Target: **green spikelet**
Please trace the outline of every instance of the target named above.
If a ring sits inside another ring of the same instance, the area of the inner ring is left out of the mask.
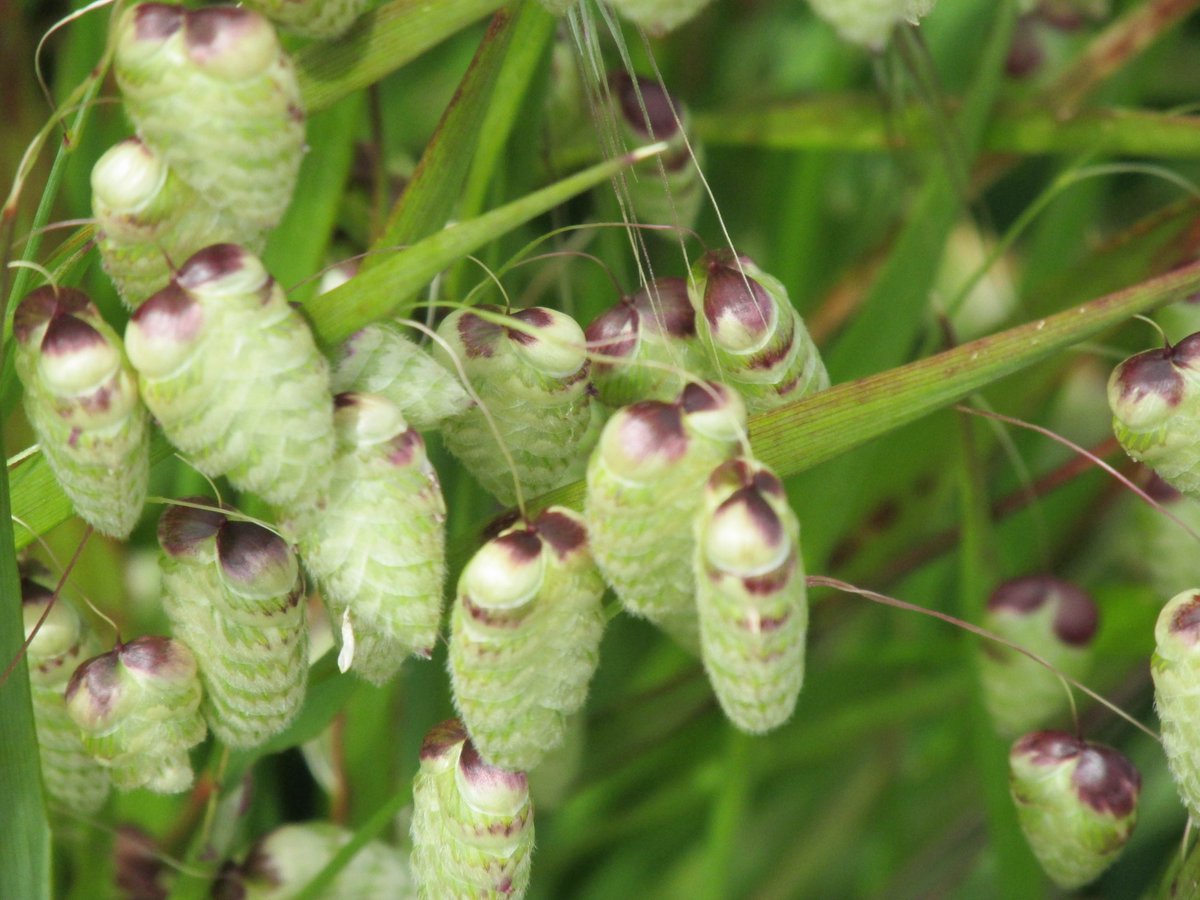
[[[695,524],[695,570],[703,663],[724,712],[737,727],[752,734],[766,733],[784,723],[791,716],[803,684],[808,616],[805,576],[799,550],[799,522],[790,507],[782,484],[770,470],[755,461],[736,459],[720,465],[710,476]]]
[[[1194,589],[1182,592],[1171,599],[1161,611],[1155,628],[1156,649],[1152,658],[1151,673],[1154,681],[1156,706],[1160,720],[1165,753],[1179,793],[1191,817],[1200,821],[1200,735],[1196,732],[1200,718],[1200,592]]]
[[[520,900],[528,887],[534,838],[534,823],[525,774],[489,766],[478,753],[461,724],[454,719],[434,727],[424,739],[419,770],[413,785],[412,868],[421,899],[428,900]]]
[[[346,31],[366,10],[370,4],[370,0],[251,0],[246,5],[262,13],[283,28],[302,36],[325,40],[336,38]]]
[[[741,392],[751,413],[766,411],[829,387],[829,377],[820,355],[781,282],[761,270],[749,258],[715,250],[701,257],[693,267],[693,282],[688,286],[702,340],[715,351],[720,375]]]
[[[1200,332],[1171,347],[1142,352],[1121,363],[1111,375],[1108,386],[1108,400],[1114,415],[1113,429],[1118,440],[1129,455],[1154,469],[1163,479],[1183,493],[1200,496]]]
[[[695,384],[686,386],[675,403],[647,401],[620,409],[608,422],[588,464],[585,512],[593,554],[604,576],[629,612],[651,620],[689,647],[698,646],[698,622],[694,599],[695,581],[692,568],[694,540],[690,525],[701,506],[704,484],[714,468],[732,456],[745,426],[745,410],[736,393],[718,384]]]
[[[559,506],[543,511],[533,523],[514,526],[484,545],[462,571],[452,618],[449,661],[456,708],[483,758],[502,768],[523,771],[535,768],[545,754],[563,742],[568,717],[581,708],[596,667],[604,622],[600,601],[606,588],[588,550],[586,525],[580,515]]]
[[[465,412],[472,402],[456,375],[438,363],[421,347],[406,336],[398,323],[380,322],[362,329],[341,345],[334,361],[332,386],[335,393],[358,392],[382,395],[398,407],[408,423],[419,431],[435,430],[445,418]]]
[[[72,289],[56,289],[46,286],[29,293],[15,311],[16,370],[24,387],[24,406],[51,469],[79,515],[100,532],[122,539],[128,536],[140,517],[149,480],[149,433],[147,413],[119,339],[85,295]]]
[[[203,200],[169,168],[161,156],[137,138],[130,138],[112,147],[97,162],[91,173],[92,204],[97,223],[97,241],[102,263],[125,303],[133,309],[148,296],[167,285],[171,278],[171,263],[178,264],[205,246],[221,242],[240,243],[258,253],[264,243],[263,232]]]
[[[194,778],[187,750],[205,738],[205,723],[199,711],[202,691],[195,658],[185,644],[163,637],[145,636],[85,662],[74,672],[64,694],[69,715],[82,732],[83,744],[91,754],[109,769],[114,784],[123,791],[141,787],[160,793],[177,793],[188,789]]]
[[[44,784],[51,798],[73,812],[89,815],[99,810],[109,794],[110,782],[108,774],[85,749],[78,729],[68,713],[64,698],[64,691],[72,673],[83,660],[97,652],[96,643],[76,609],[65,599],[54,599],[51,590],[29,579],[22,579],[21,586],[24,627],[27,640],[43,614],[45,620],[28,646],[27,655],[34,713]],[[54,603],[48,614],[45,610]]]
[[[215,736],[233,748],[256,747],[284,729],[297,714],[304,699],[308,666],[308,634],[298,561],[284,540],[259,525],[233,520],[218,512],[193,507],[208,503],[204,498],[189,498],[189,506],[169,506],[159,521],[158,536],[162,551],[163,606],[180,639],[193,648],[205,688],[203,712]]]
[[[674,30],[695,16],[712,1],[710,0],[608,0],[609,4],[626,18],[653,35],[662,35]]]
[[[118,24],[114,70],[128,113],[142,139],[164,157],[168,165],[206,201],[265,231],[279,223],[290,201],[304,148],[304,114],[295,72],[270,23],[258,13],[230,6],[191,10],[165,3],[143,3],[128,10]]]
[[[317,349],[308,325],[255,257],[235,245],[213,245],[187,260],[174,281],[138,308],[125,331],[129,358],[138,373],[143,397],[170,440],[188,456],[197,469],[212,477],[226,475],[237,488],[255,492],[271,503],[286,507],[319,491],[335,446],[327,364]]]
[[[1046,873],[1063,890],[1074,890],[1096,879],[1119,855],[1136,825],[1141,776],[1126,757],[1111,748],[1086,742],[1066,732],[1044,731],[1022,736],[1010,751],[1010,786],[1023,832]]]
[[[564,313],[535,306],[513,314],[514,327],[497,325],[470,311],[455,311],[442,322],[437,331],[463,366],[473,388],[488,408],[514,461],[518,477],[528,496],[536,496],[562,484],[573,461],[591,449],[584,442],[593,432],[584,334],[576,322]],[[446,445],[486,489],[506,505],[515,502],[512,475],[481,410],[474,406],[458,416],[443,421],[442,430]],[[438,346],[434,355],[452,372],[455,367],[444,349]]]
[[[444,503],[437,475],[426,455],[424,441],[416,430],[408,427],[396,407],[386,399],[371,394],[339,394],[335,419],[340,443],[327,493],[315,508],[300,519],[300,555],[322,590],[335,634],[353,635],[353,648],[341,648],[354,672],[381,685],[394,675],[407,655],[430,656],[437,640],[445,571]]]
[[[882,50],[897,25],[905,21],[914,23],[929,13],[937,0],[810,0],[810,4],[817,15],[829,22],[846,41],[877,51]]]
[[[1038,575],[1011,580],[998,587],[989,598],[983,624],[988,630],[1042,657],[1066,675],[1078,679],[1085,677],[1092,659],[1091,644],[1097,628],[1098,612],[1094,601],[1077,586],[1053,577]],[[987,643],[979,660],[986,704],[997,731],[1008,739],[1043,725],[1067,710],[1068,698],[1061,679],[1030,658],[1004,645]]]
[[[250,850],[244,862],[223,876],[224,883],[229,889],[227,893],[218,892],[217,897],[242,900],[293,900],[306,885],[353,836],[351,832],[330,822],[313,822],[281,826],[259,839]],[[346,900],[406,900],[417,895],[407,860],[400,852],[378,841],[370,841],[359,850],[323,893],[323,897]]]
[[[1121,542],[1118,551],[1126,565],[1140,578],[1148,580],[1155,593],[1161,596],[1172,596],[1189,585],[1200,584],[1200,555],[1196,551],[1196,539],[1177,523],[1163,515],[1161,511],[1142,502],[1139,498],[1129,497],[1128,502],[1122,504],[1118,518]],[[1159,477],[1154,475],[1145,486],[1145,491],[1194,532],[1200,533],[1200,500],[1182,495]]]
[[[675,398],[685,383],[682,376],[660,366],[667,366],[702,376],[711,374],[712,367],[697,336],[695,313],[688,298],[686,281],[676,278],[662,278],[619,302],[592,322],[585,331],[589,350],[615,360],[594,360],[591,367],[592,381],[602,402],[615,408],[643,400],[669,401]]]

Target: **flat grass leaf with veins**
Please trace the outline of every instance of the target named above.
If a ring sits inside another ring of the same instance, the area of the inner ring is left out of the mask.
[[[506,769],[530,770],[563,741],[569,717],[583,707],[589,683],[597,665],[604,622],[601,601],[606,587],[588,549],[586,524],[580,515],[562,507],[550,507],[530,523],[518,523],[484,545],[463,569],[451,622],[449,662],[455,705],[477,749],[488,762]]]
[[[77,668],[66,687],[65,698],[69,714],[82,733],[84,747],[109,770],[114,784],[123,791],[143,787],[158,793],[178,793],[190,788],[194,776],[187,750],[203,740],[207,728],[199,711],[202,693],[195,657],[181,641],[148,635],[117,647],[108,653],[91,658]]]
[[[79,291],[46,286],[29,293],[14,313],[15,367],[24,388],[24,409],[36,433],[44,456],[78,514],[101,533],[122,539],[128,537],[140,517],[149,481],[149,418],[139,396],[138,387],[118,337],[87,297]]]
[[[204,714],[215,735],[232,748],[257,747],[291,723],[304,701],[308,668],[308,633],[298,561],[284,540],[257,524],[231,520],[220,512],[186,506],[170,506],[158,522],[164,607],[180,639],[192,647],[205,685]],[[204,498],[191,498],[190,503],[205,504]]]
[[[336,38],[346,31],[369,7],[372,0],[248,0],[247,6],[258,11],[287,30],[303,36],[324,40]]]
[[[1161,724],[1163,747],[1179,793],[1190,816],[1200,821],[1200,735],[1196,732],[1200,719],[1200,591],[1193,589],[1176,594],[1162,609],[1155,628],[1156,649],[1152,658],[1151,671],[1155,688],[1155,703]]]

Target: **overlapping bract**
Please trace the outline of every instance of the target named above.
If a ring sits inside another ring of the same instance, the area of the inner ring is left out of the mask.
[[[1151,671],[1155,687],[1155,703],[1161,724],[1162,740],[1168,763],[1181,798],[1191,817],[1200,820],[1200,590],[1191,589],[1177,594],[1162,609],[1155,627],[1155,651],[1152,658]]]
[[[340,36],[360,17],[370,4],[370,0],[249,0],[246,5],[262,13],[285,29],[303,36],[326,40]]]

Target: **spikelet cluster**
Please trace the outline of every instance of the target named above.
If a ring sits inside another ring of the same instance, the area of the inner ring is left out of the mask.
[[[1200,821],[1200,735],[1197,724],[1200,720],[1200,591],[1193,589],[1176,594],[1162,609],[1155,628],[1156,647],[1152,658],[1151,671],[1155,687],[1155,703],[1161,724],[1162,740],[1168,763],[1183,803],[1192,817]]]
[[[251,0],[245,5],[260,12],[285,29],[302,36],[325,40],[340,36],[362,15],[370,4],[370,0]]]

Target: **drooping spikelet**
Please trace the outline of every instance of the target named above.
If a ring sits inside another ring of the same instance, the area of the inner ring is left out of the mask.
[[[118,336],[104,321],[89,299],[79,291],[45,286],[30,293],[17,308],[13,319],[16,344],[15,368],[24,388],[24,408],[50,467],[79,515],[102,533],[124,539],[137,523],[145,500],[149,476],[149,419]]]
[[[285,29],[303,36],[326,40],[340,36],[360,17],[370,4],[370,0],[248,0],[246,5],[260,12]]]
[[[989,598],[983,624],[986,629],[1042,657],[1063,674],[1078,679],[1084,677],[1092,661],[1091,644],[1097,630],[1098,610],[1090,595],[1075,585],[1050,576],[1040,575],[1014,579],[999,586]],[[1009,647],[989,642],[984,646],[980,662],[985,702],[998,733],[1010,738],[1043,725],[1067,709],[1068,695],[1059,677],[1029,657]]]
[[[1151,671],[1155,687],[1155,702],[1161,724],[1162,738],[1167,760],[1181,798],[1191,817],[1200,820],[1200,689],[1200,590],[1191,589],[1178,594],[1167,603],[1160,613],[1155,630],[1156,648],[1152,658]]]
[[[896,26],[905,21],[915,23],[930,12],[937,0],[809,0],[813,10],[832,25],[846,41],[877,51],[883,49]]]
[[[178,635],[194,652],[205,687],[204,715],[216,736],[231,747],[254,747],[283,730],[297,714],[304,699],[308,666],[308,634],[298,561],[284,540],[259,525],[230,519],[216,511],[194,507],[207,503],[203,498],[190,498],[190,506],[170,506],[159,520],[158,535],[162,550],[163,606]]]
[[[422,432],[437,428],[444,419],[464,412],[472,402],[456,375],[435,361],[425,350],[406,336],[398,323],[379,322],[360,330],[341,345],[334,361],[332,387],[335,393],[356,392],[382,395],[398,407],[409,425]]]
[[[349,393],[337,395],[335,419],[339,444],[327,492],[297,522],[301,557],[316,580],[327,605],[335,635],[353,634],[352,670],[378,685],[391,678],[408,655],[430,656],[437,640],[445,570],[444,526],[445,508],[438,477],[427,457],[422,436],[407,425],[395,406],[382,396]]]
[[[708,480],[701,509],[695,520],[695,570],[703,663],[721,706],[734,725],[749,733],[764,733],[784,723],[792,714],[804,680],[808,612],[803,564],[799,551],[799,523],[788,502],[782,483],[769,469],[755,461],[739,458],[720,465]]]
[[[1141,775],[1124,755],[1108,747],[1084,741],[1066,732],[1044,731],[1020,737],[1010,751],[1010,785],[1022,830],[1045,872],[1063,890],[1074,890],[1094,880],[1115,860],[1127,842],[1136,824]]]
[[[1109,403],[1114,415],[1113,429],[1118,440],[1129,455],[1153,468],[1163,479],[1183,493],[1200,496],[1200,336],[1199,332],[1173,346],[1142,352],[1121,363],[1111,375],[1108,386]]]
[[[599,397],[608,406],[619,407],[643,400],[673,401],[685,384],[683,375],[671,369],[702,375],[711,374],[711,366],[697,336],[695,312],[688,298],[686,281],[676,278],[662,278],[626,297],[593,321],[585,331],[590,352],[615,359],[594,359],[591,366],[591,376]]]
[[[125,791],[143,786],[158,793],[177,793],[188,789],[194,778],[187,750],[205,738],[205,723],[199,711],[202,692],[195,657],[182,642],[158,636],[147,636],[119,646],[78,666],[65,691],[68,713],[82,732],[83,745],[109,770],[114,784]]]
[[[630,21],[654,35],[662,35],[679,27],[699,13],[712,0],[607,0],[608,3]]]
[[[473,388],[489,410],[516,467],[516,475],[528,496],[535,496],[562,484],[573,461],[591,449],[583,443],[589,436],[592,417],[584,334],[576,322],[564,313],[538,306],[515,312],[512,326],[496,324],[471,311],[455,311],[442,322],[437,331],[461,364]],[[479,406],[473,406],[461,414],[445,420],[441,426],[446,445],[490,493],[508,505],[515,501],[513,475]],[[434,354],[451,372],[456,370],[445,349],[439,346]],[[488,308],[493,317],[499,311]]]
[[[760,269],[750,258],[722,250],[705,254],[694,264],[689,292],[695,310],[702,341],[716,353],[719,377],[739,389],[751,413],[768,410],[829,387],[829,378],[821,356],[781,282]]]
[[[505,769],[530,770],[563,741],[568,717],[582,707],[596,666],[604,622],[600,601],[606,588],[588,549],[586,524],[580,515],[562,507],[550,507],[530,523],[518,523],[484,545],[464,568],[452,617],[449,660],[456,707],[477,748],[486,760]]]
[[[55,599],[50,588],[24,577],[21,582],[24,633],[27,639],[44,614],[45,619],[28,646],[27,655],[34,716],[44,784],[51,798],[73,812],[89,815],[100,809],[110,792],[110,776],[84,747],[78,728],[68,714],[63,693],[72,674],[79,664],[98,650],[95,639],[76,609],[64,598]]]
[[[705,481],[714,468],[732,456],[745,429],[745,410],[737,393],[721,385],[701,383],[686,386],[673,404],[650,400],[620,409],[608,422],[588,464],[585,514],[593,554],[604,576],[628,611],[653,621],[689,647],[699,645],[693,567],[694,538],[690,525],[701,506]]]
[[[1200,499],[1184,496],[1155,474],[1145,485],[1145,491],[1179,521],[1166,517],[1161,510],[1151,506],[1132,496],[1123,500],[1117,517],[1119,530],[1117,554],[1137,578],[1148,581],[1156,595],[1170,597],[1191,585],[1200,584],[1200,555],[1196,551],[1196,540],[1188,530],[1200,534]]]
[[[97,243],[104,268],[128,307],[134,308],[171,280],[172,268],[205,246],[223,242],[239,243],[258,253],[264,243],[262,230],[205,201],[169,168],[162,156],[137,138],[130,138],[112,147],[97,162],[91,174],[93,212],[97,221]]]
[[[169,166],[208,202],[265,231],[278,224],[291,199],[303,153],[305,120],[296,74],[270,23],[258,13],[228,5],[191,10],[167,3],[143,3],[129,9],[118,23],[114,71],[129,115],[141,138],[163,156]]]
[[[520,900],[528,886],[534,838],[534,823],[525,774],[497,768],[485,762],[457,719],[434,726],[422,745],[420,768],[413,785],[412,868],[421,899],[432,900],[451,898],[478,898],[482,900]]]
[[[125,332],[129,357],[138,374],[143,397],[169,439],[187,455],[196,468],[213,478],[225,474],[236,487],[257,493],[269,502],[285,507],[319,490],[335,447],[327,363],[318,350],[308,326],[255,257],[237,246],[224,244],[205,248],[186,262],[172,283],[145,302],[133,315]]]

